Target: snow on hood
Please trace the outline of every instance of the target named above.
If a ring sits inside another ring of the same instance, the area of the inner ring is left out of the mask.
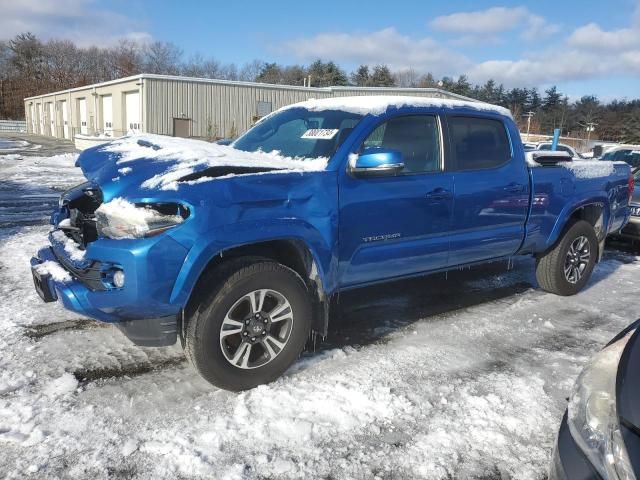
[[[284,107],[277,111],[293,108],[302,108],[312,111],[338,110],[361,115],[379,115],[385,112],[390,108],[415,107],[456,108],[468,108],[481,111],[487,111],[510,117],[511,113],[508,109],[495,105],[477,101],[467,101],[448,99],[410,96],[352,96],[350,97],[337,97],[321,99],[312,99]]]
[[[245,152],[229,146],[210,143],[205,141],[170,137],[148,134],[142,134],[122,138],[96,148],[86,155],[108,154],[111,159],[108,170],[112,180],[117,181],[121,176],[136,175],[143,189],[177,190],[179,182],[197,183],[238,174],[251,174],[277,171],[282,173],[293,172],[322,171],[327,167],[328,158],[309,159],[284,157],[276,152]],[[98,165],[93,165],[81,158],[79,163],[87,175],[103,170],[99,162],[109,162],[103,155],[99,155]],[[211,170],[216,170],[216,174],[206,175]]]

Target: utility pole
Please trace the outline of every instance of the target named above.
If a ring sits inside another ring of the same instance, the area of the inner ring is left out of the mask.
[[[536,112],[530,111],[524,114],[523,113],[523,117],[527,118],[527,135],[526,140],[529,141],[530,129],[531,121],[532,117],[536,114],[534,113]]]
[[[582,125],[585,129],[587,133],[587,145],[590,141],[590,137],[592,131],[593,132],[598,124],[594,122],[581,122],[581,127]]]

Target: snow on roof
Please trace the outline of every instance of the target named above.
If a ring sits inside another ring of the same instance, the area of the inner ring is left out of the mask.
[[[278,152],[249,152],[238,150],[229,146],[216,144],[200,140],[178,138],[149,134],[140,134],[116,140],[100,148],[100,150],[119,154],[118,165],[126,168],[126,163],[141,160],[156,162],[166,162],[166,169],[143,182],[142,187],[152,189],[173,190],[177,189],[179,180],[194,173],[213,167],[233,166],[238,167],[271,168],[286,172],[320,171],[326,168],[328,159],[323,157],[312,159],[294,158],[281,156]]]
[[[495,105],[482,102],[411,96],[380,96],[372,95],[366,96],[337,97],[320,99],[312,99],[284,107],[280,111],[292,108],[303,108],[312,111],[338,110],[363,115],[369,114],[376,115],[383,114],[389,107],[413,107],[456,108],[468,108],[481,111],[487,111],[510,117],[511,113],[508,109]]]

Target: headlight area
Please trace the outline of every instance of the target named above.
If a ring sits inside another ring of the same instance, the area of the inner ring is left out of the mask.
[[[136,239],[154,236],[178,225],[185,221],[190,216],[190,209],[178,203],[132,203],[121,198],[116,198],[103,204],[95,211],[98,236],[114,239]]]
[[[617,392],[616,386],[619,364],[625,348],[634,331],[632,331],[597,354],[578,377],[568,408],[568,425],[573,438],[604,480],[636,480],[621,433],[617,408]]]

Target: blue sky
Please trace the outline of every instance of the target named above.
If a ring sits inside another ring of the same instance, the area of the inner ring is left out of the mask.
[[[110,2],[95,0],[0,0],[0,31],[8,36],[29,29],[43,38],[66,37],[83,44],[113,44],[120,38],[172,41],[183,49],[186,57],[195,53],[238,64],[256,59],[286,63],[308,63],[317,58],[333,59],[349,72],[360,63],[387,63],[395,69],[412,69],[420,74],[429,70],[437,76],[467,74],[472,81],[482,82],[491,77],[510,86],[545,86],[556,84],[573,98],[588,94],[598,94],[602,99],[640,97],[640,0],[612,0],[605,2],[566,1],[562,2],[544,0],[527,3],[512,1],[445,2],[404,0],[382,3],[326,0],[322,2],[279,1],[246,1],[240,2],[116,0]]]

